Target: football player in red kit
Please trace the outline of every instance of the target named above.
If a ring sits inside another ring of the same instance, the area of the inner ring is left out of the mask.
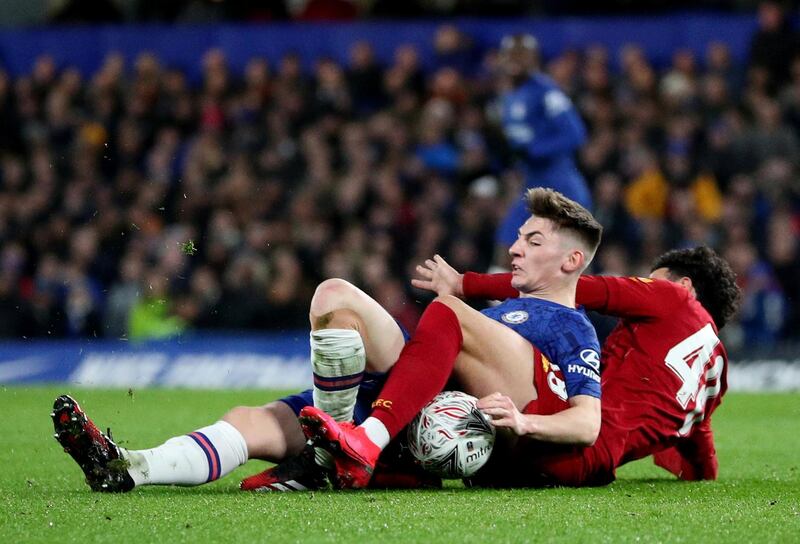
[[[656,463],[684,480],[716,479],[718,468],[710,419],[726,390],[727,355],[717,333],[735,312],[740,295],[734,275],[727,263],[708,247],[670,251],[656,259],[649,278],[585,276],[578,283],[577,302],[585,308],[621,318],[602,348],[601,382],[603,395],[601,432],[596,443],[588,447],[563,446],[526,439],[525,424],[527,414],[549,414],[567,407],[558,395],[560,371],[543,358],[537,358],[537,372],[543,373],[549,388],[540,387],[538,400],[519,412],[507,397],[498,394],[482,399],[478,406],[495,418],[495,426],[508,428],[519,438],[512,447],[496,451],[486,468],[473,480],[473,484],[502,486],[603,485],[614,480],[617,466],[653,454]],[[459,274],[440,258],[417,268],[422,278],[413,281],[417,287],[468,298],[505,299],[514,295],[509,274]]]

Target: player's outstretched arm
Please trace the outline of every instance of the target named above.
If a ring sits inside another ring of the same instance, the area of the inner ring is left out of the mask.
[[[586,395],[580,395],[570,398],[570,408],[551,415],[522,414],[516,407],[510,398],[500,393],[495,393],[479,399],[477,407],[491,417],[495,427],[507,428],[520,436],[528,436],[540,441],[589,446],[595,442],[599,434],[601,423],[601,405],[599,399]]]
[[[658,317],[672,314],[676,305],[683,304],[688,294],[675,283],[666,280],[635,277],[594,276],[585,275],[580,277],[576,292],[576,302],[588,310],[594,310],[604,314],[622,318]]]
[[[446,260],[437,254],[431,259],[427,259],[423,265],[417,265],[416,270],[419,277],[411,280],[412,285],[417,288],[433,292],[440,296],[452,295],[462,299],[464,298],[463,284],[463,274],[461,274],[446,262]]]
[[[505,300],[511,298],[518,298],[520,293],[511,284],[512,275],[510,272],[506,273],[484,274],[473,272],[467,272],[463,275],[462,286],[465,298],[470,298],[492,300]]]

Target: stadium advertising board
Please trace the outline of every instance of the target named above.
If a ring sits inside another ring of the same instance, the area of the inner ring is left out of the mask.
[[[99,341],[84,340],[7,342],[0,346],[0,384],[66,383],[88,387],[150,387],[220,389],[233,388],[248,389],[305,389],[311,385],[307,332],[303,331],[283,335],[190,337],[177,340],[140,343],[107,340]],[[730,390],[737,391],[800,391],[800,361],[781,359],[740,358],[731,365],[728,376]]]
[[[312,382],[308,362],[308,341],[305,333],[287,336],[191,338],[138,344],[120,341],[53,341],[9,342],[0,347],[0,383],[12,384],[51,383],[67,383],[89,387],[184,387],[214,389],[233,388],[294,389],[305,387]]]

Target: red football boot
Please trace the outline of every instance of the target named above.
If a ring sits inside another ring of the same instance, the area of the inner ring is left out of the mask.
[[[92,490],[104,492],[124,492],[133,489],[134,482],[127,470],[127,463],[122,457],[119,449],[110,437],[110,429],[107,436],[101,432],[82,410],[76,401],[68,395],[62,395],[56,399],[51,416],[53,420],[55,432],[54,436],[64,449],[74,459],[84,472],[87,482]]]
[[[247,491],[272,492],[313,491],[327,488],[327,481],[325,471],[315,462],[315,455],[313,446],[307,444],[298,455],[289,458],[273,467],[244,479],[240,484],[240,489]]]
[[[335,470],[331,477],[334,487],[341,489],[352,489],[365,488],[369,483],[381,452],[380,448],[369,439],[362,427],[357,427],[350,423],[338,423],[331,416],[315,407],[307,406],[300,411],[299,418],[305,436],[312,441],[314,446],[323,448],[330,453],[334,460]]]

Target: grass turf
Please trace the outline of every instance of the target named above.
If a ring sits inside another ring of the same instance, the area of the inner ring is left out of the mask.
[[[3,471],[0,481],[0,542],[182,541],[291,542],[387,541],[430,542],[609,542],[632,541],[657,542],[729,541],[798,542],[800,531],[800,395],[728,395],[714,419],[721,470],[718,482],[680,483],[645,459],[618,470],[619,480],[606,488],[530,490],[470,490],[455,482],[438,491],[321,492],[288,494],[255,494],[238,491],[239,478],[261,470],[266,464],[253,461],[222,480],[199,488],[149,487],[121,495],[92,494],[87,488],[80,470],[53,440],[49,411],[59,388],[1,388],[0,461]],[[259,404],[278,394],[253,391],[104,391],[72,389],[72,393],[101,428],[111,425],[117,439],[128,447],[151,447],[174,435],[204,426],[236,404]]]

